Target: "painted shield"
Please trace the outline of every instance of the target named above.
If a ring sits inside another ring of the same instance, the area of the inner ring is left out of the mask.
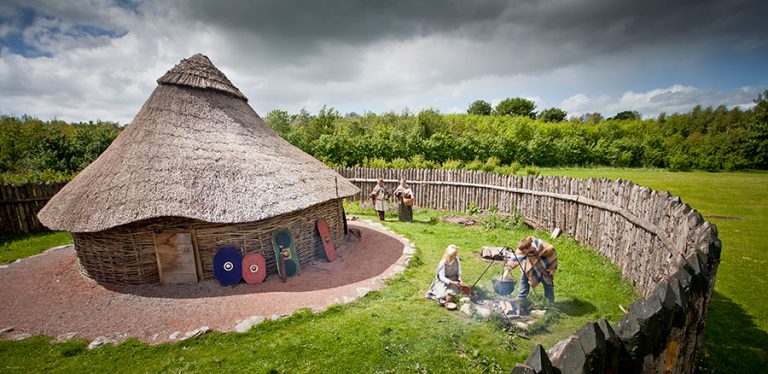
[[[294,242],[291,233],[286,229],[278,229],[273,234],[272,239],[278,271],[281,277],[289,277],[298,275],[300,269],[294,246]]]
[[[220,248],[214,256],[214,274],[215,276],[222,286],[232,286],[238,284],[242,278],[242,257],[239,251],[236,247],[229,245]]]
[[[260,253],[250,252],[243,257],[242,264],[242,276],[246,283],[251,284],[258,284],[264,282],[266,275],[266,265],[265,258]]]
[[[329,262],[333,262],[336,258],[336,252],[333,243],[331,239],[329,228],[327,222],[322,218],[317,221],[317,226],[325,251],[326,257]]]
[[[284,269],[286,277],[291,277],[295,276],[298,272],[298,268],[297,263],[293,260],[287,260],[285,263],[285,269]]]

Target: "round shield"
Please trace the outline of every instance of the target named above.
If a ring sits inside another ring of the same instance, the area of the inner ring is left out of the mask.
[[[236,247],[229,245],[220,248],[214,256],[214,274],[215,276],[222,286],[229,286],[238,284],[242,278],[242,257],[239,251]]]
[[[260,253],[250,252],[243,257],[242,264],[242,276],[246,283],[251,284],[258,284],[263,282],[266,276],[266,265],[265,258]]]
[[[274,238],[274,242],[278,245],[280,249],[290,248],[293,244],[291,235],[288,231],[284,229],[279,229],[275,234]]]
[[[285,264],[284,270],[287,277],[291,277],[297,274],[298,268],[298,267],[294,259],[286,259]]]

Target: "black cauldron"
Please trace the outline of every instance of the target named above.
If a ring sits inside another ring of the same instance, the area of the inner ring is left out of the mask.
[[[500,276],[496,276],[492,281],[493,290],[500,296],[507,296],[511,294],[514,290],[516,281],[512,279],[506,279],[502,280]]]

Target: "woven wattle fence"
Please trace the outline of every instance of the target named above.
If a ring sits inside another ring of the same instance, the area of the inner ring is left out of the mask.
[[[591,372],[656,372],[687,373],[693,371],[697,352],[703,337],[703,328],[714,285],[721,247],[716,228],[677,197],[626,181],[601,179],[577,179],[565,177],[509,176],[475,171],[441,170],[338,168],[338,172],[362,189],[360,197],[367,197],[378,178],[383,178],[388,186],[394,188],[399,179],[406,179],[414,190],[416,207],[464,212],[471,203],[481,209],[495,208],[505,213],[520,212],[542,229],[550,230],[557,227],[580,242],[598,250],[623,271],[623,276],[632,281],[642,297],[630,307],[627,314],[614,326],[603,320],[586,325],[575,335],[559,343],[547,352],[540,349],[533,353],[526,364],[539,373],[552,364],[564,371]],[[526,365],[520,365],[516,370],[524,372]]]
[[[214,279],[213,258],[217,250],[223,245],[233,245],[243,254],[250,252],[260,253],[265,257],[268,274],[276,274],[275,257],[270,236],[277,228],[286,228],[292,233],[297,256],[300,264],[305,265],[324,254],[324,248],[319,234],[315,226],[318,219],[323,218],[328,222],[333,243],[340,242],[342,234],[341,200],[332,200],[306,209],[255,222],[231,224],[219,224],[174,217],[156,218],[93,233],[72,233],[82,273],[103,284],[132,285],[159,283],[160,277],[155,251],[154,235],[158,232],[192,232],[198,249],[202,272],[201,279]]]

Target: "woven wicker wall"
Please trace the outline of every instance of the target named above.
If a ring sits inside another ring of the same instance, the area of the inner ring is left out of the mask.
[[[160,281],[154,245],[154,233],[159,232],[194,232],[203,272],[202,279],[213,279],[213,257],[218,248],[224,245],[234,245],[244,254],[248,252],[258,252],[263,254],[267,263],[268,275],[276,274],[275,258],[271,243],[271,235],[277,228],[287,228],[292,233],[297,256],[301,265],[307,265],[320,256],[325,257],[322,242],[315,226],[318,219],[323,218],[328,222],[333,242],[340,243],[342,226],[341,213],[341,200],[337,199],[313,206],[307,209],[259,221],[239,224],[216,224],[175,217],[151,219],[95,233],[73,233],[75,248],[83,274],[101,283],[123,285],[130,285],[156,283]]]

